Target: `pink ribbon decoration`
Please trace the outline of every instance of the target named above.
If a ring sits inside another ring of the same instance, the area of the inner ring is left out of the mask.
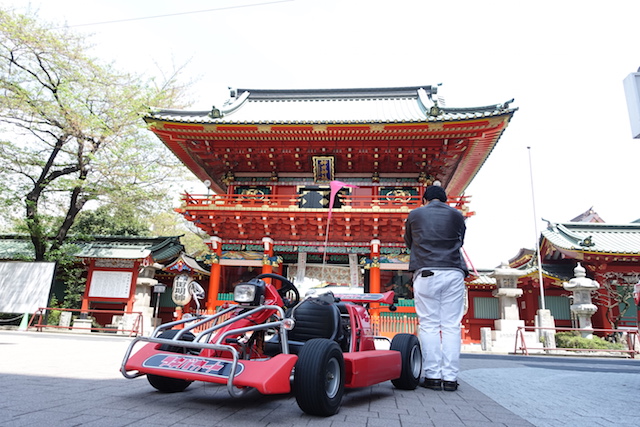
[[[326,260],[326,253],[328,242],[330,226],[330,221],[337,193],[344,187],[358,188],[358,186],[349,184],[339,181],[330,181],[330,195],[329,208],[327,218],[327,223],[325,233],[325,238],[323,256],[323,270]]]
[[[328,215],[328,221],[330,220],[335,202],[335,199],[338,192],[344,187],[358,188],[358,186],[349,184],[339,181],[330,181],[330,199]]]

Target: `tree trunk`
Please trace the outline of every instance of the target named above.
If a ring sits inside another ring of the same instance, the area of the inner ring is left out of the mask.
[[[64,244],[69,230],[73,224],[77,215],[82,209],[86,203],[86,199],[80,196],[83,188],[78,186],[74,188],[65,218],[59,229],[50,249],[53,250],[59,249]]]
[[[44,235],[38,211],[38,203],[40,191],[35,190],[39,187],[37,187],[27,195],[25,203],[26,207],[26,223],[34,249],[35,255],[35,261],[43,261],[47,249],[46,246],[46,238]]]

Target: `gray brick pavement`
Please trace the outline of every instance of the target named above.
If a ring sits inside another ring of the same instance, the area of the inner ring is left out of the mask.
[[[365,388],[347,391],[339,413],[326,419],[303,414],[291,395],[265,396],[253,392],[239,399],[230,398],[223,386],[196,382],[181,394],[158,394],[143,377],[128,381],[119,374],[119,366],[130,339],[124,337],[9,331],[0,332],[0,426],[17,427],[38,425],[57,426],[140,426],[144,427],[177,426],[328,426],[332,427],[459,426],[508,426],[637,425],[638,409],[619,403],[636,401],[640,389],[639,360],[566,358],[472,354],[463,354],[460,390],[456,392],[438,392],[421,388],[414,391],[397,390],[388,382]]]

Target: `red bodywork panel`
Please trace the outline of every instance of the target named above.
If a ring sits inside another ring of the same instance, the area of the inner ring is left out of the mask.
[[[147,344],[127,360],[125,367],[127,371],[137,371],[141,373],[193,381],[202,381],[226,385],[232,361],[226,358],[204,357],[187,354],[179,354],[157,350],[157,344]],[[261,394],[282,394],[291,392],[290,385],[290,376],[298,357],[291,354],[279,354],[269,359],[259,360],[238,360],[237,373],[234,379],[234,386],[256,388]],[[358,352],[344,353],[345,369],[345,387],[350,388],[365,387],[401,377],[401,355],[399,351],[385,350],[371,350]]]
[[[157,344],[147,344],[128,359],[125,366],[126,370],[192,381],[203,381],[221,384],[227,384],[230,369],[232,361],[225,358],[204,357],[187,354],[179,354],[157,350]],[[290,392],[290,376],[298,357],[291,354],[279,354],[269,359],[259,360],[239,360],[233,384],[238,387],[253,387],[263,394],[281,394]]]
[[[345,367],[345,387],[350,388],[354,388],[370,386],[381,382],[399,378],[401,374],[401,352],[390,350],[374,350],[372,351],[366,351],[350,353],[344,353]]]

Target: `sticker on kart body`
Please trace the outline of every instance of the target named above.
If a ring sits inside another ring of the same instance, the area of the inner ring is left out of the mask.
[[[190,372],[195,373],[218,377],[228,378],[231,371],[232,362],[223,360],[204,358],[193,356],[186,356],[171,354],[156,354],[146,359],[143,363],[144,367],[158,368],[166,370]],[[244,366],[239,362],[236,367],[236,377],[244,370]]]
[[[348,301],[369,301],[373,302],[382,300],[386,295],[379,293],[368,293],[366,294],[335,294],[335,296],[343,300]]]

